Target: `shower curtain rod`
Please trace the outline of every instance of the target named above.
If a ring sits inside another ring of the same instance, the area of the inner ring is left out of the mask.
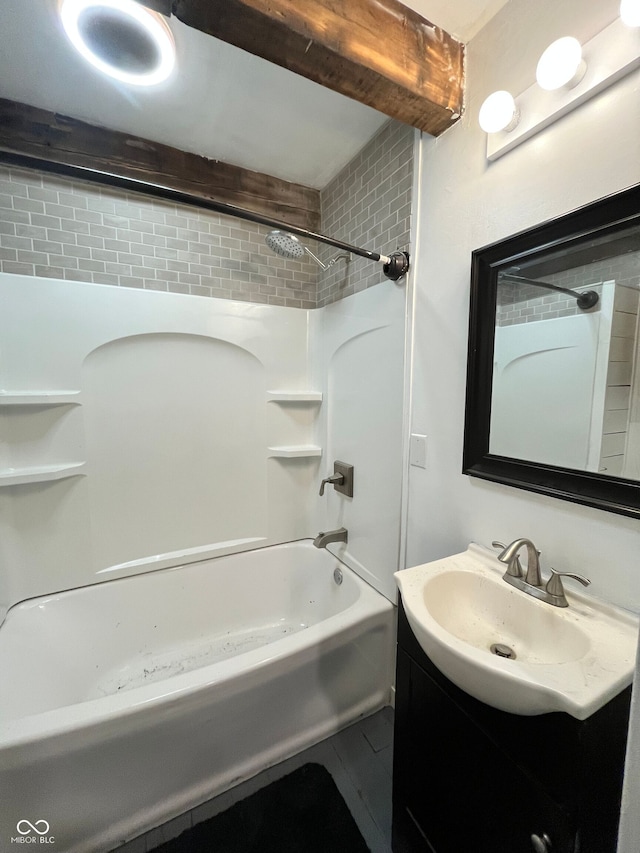
[[[538,281],[510,273],[504,273],[502,272],[498,274],[503,278],[518,283],[522,283],[554,291],[561,292],[570,296],[577,300],[578,307],[585,309],[594,307],[599,302],[599,295],[594,291],[587,291],[580,293],[560,286],[545,282]]]
[[[361,257],[384,264],[383,271],[387,278],[396,281],[407,273],[409,268],[409,253],[401,251],[396,251],[387,256],[351,245],[342,241],[247,210],[238,206],[194,195],[159,184],[146,182],[135,178],[124,177],[113,173],[82,166],[65,164],[30,155],[26,155],[0,149],[0,163],[26,168],[35,168],[69,177],[107,185],[130,191],[143,193],[178,203],[191,205],[249,221],[320,242]]]

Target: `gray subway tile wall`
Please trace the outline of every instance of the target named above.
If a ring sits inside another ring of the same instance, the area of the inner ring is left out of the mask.
[[[576,300],[561,293],[557,294],[527,285],[504,282],[498,289],[497,324],[501,326],[512,325],[580,314],[583,310],[578,308]],[[613,280],[623,286],[637,287],[640,283],[640,252],[629,252],[621,255],[563,271],[541,278],[546,282],[578,291],[594,290],[601,295],[603,282]],[[599,311],[599,304],[594,307],[590,312]]]
[[[263,242],[269,228],[191,206],[172,203],[43,172],[0,166],[0,268],[2,272],[223,298],[300,308],[316,307],[317,270],[311,262],[286,260],[273,254]]]
[[[299,261],[283,259],[269,250],[264,241],[269,228],[212,212],[44,172],[0,165],[0,272],[221,298],[306,309],[318,307],[385,280],[380,265],[358,257],[349,264],[346,281],[344,261],[325,276],[307,255]],[[413,129],[390,121],[322,193],[323,233],[384,253],[408,245],[412,179]],[[335,251],[329,246],[310,245],[311,250],[328,260]]]
[[[515,325],[577,315],[583,313],[585,309],[580,309],[577,304],[577,300],[567,295],[518,284],[507,285],[507,289],[516,288],[526,288],[527,293],[520,293],[511,298],[507,293],[502,293],[504,285],[499,286],[499,302],[496,313],[496,325],[501,326]],[[602,284],[573,287],[578,292],[589,290],[595,290],[600,296],[602,292]],[[594,308],[586,309],[589,314],[600,310],[600,302]]]
[[[387,255],[396,250],[409,250],[413,175],[413,164],[415,131],[411,127],[390,120],[381,130],[321,193],[321,214],[323,233],[361,248]],[[317,304],[323,306],[387,280],[380,264],[353,255],[348,263],[341,260],[326,272],[319,273]],[[331,246],[322,245],[319,250],[319,257],[325,263],[337,253]]]

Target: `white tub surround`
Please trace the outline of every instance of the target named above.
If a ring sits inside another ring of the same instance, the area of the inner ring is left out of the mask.
[[[403,463],[403,416],[406,283],[386,282],[312,312],[312,330],[314,385],[324,391],[324,402],[319,414],[324,447],[321,469],[323,478],[333,473],[333,462],[339,460],[354,466],[354,496],[350,499],[328,487],[322,498],[314,488],[318,532],[346,526],[349,534],[348,544],[328,546],[356,572],[390,600],[395,601],[396,593],[391,566],[399,565]]]
[[[349,723],[388,704],[393,664],[394,607],[330,554],[305,541],[223,557],[35,599],[13,607],[0,630],[0,680],[3,686],[0,708],[0,848],[11,843],[8,834],[24,816],[47,820],[57,848],[69,853],[104,851],[173,817],[333,733]],[[337,585],[332,574],[337,567],[343,571],[343,584]]]
[[[198,560],[315,536],[319,530],[340,526],[342,513],[350,530],[350,552],[344,557],[354,570],[393,600],[400,518],[404,289],[390,281],[315,311],[4,274],[0,276],[0,427],[5,440],[0,446],[0,622],[9,607],[26,599]],[[337,457],[355,463],[358,485],[355,499],[317,498],[320,481]]]

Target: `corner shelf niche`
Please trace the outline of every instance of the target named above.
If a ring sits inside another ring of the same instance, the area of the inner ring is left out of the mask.
[[[272,391],[267,391],[267,399],[269,402],[284,403],[292,402],[313,403],[321,403],[323,398],[322,392],[318,391],[297,391],[276,390]]]
[[[286,459],[293,458],[305,458],[320,457],[322,454],[322,448],[314,445],[292,445],[288,446],[276,446],[267,448],[269,457]]]
[[[268,390],[267,395],[267,401],[279,404],[297,403],[310,404],[321,404],[323,397],[322,391],[300,390]],[[322,457],[322,448],[316,445],[306,444],[295,445],[271,446],[267,448],[268,457],[282,459]]]
[[[0,391],[0,407],[27,406],[41,406],[81,405],[80,395],[80,391],[66,390],[34,390],[32,391]]]
[[[0,470],[0,488],[18,485],[48,482],[84,475],[85,462],[79,463],[39,466],[23,468]]]

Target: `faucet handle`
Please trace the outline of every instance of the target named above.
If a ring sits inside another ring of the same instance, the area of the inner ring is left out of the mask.
[[[551,568],[551,576],[546,585],[546,591],[550,594],[565,599],[565,594],[562,579],[564,576],[576,580],[586,587],[592,582],[589,579],[577,574],[566,572],[556,572],[555,569]]]
[[[525,575],[519,558],[516,553],[515,557],[508,560],[506,574],[515,577],[521,578]],[[499,561],[507,548],[505,544],[498,541],[492,541],[492,546],[500,551],[498,557]]]
[[[335,473],[322,480],[319,493],[320,496],[323,496],[326,483],[327,484],[342,484],[344,480],[344,475],[340,473]]]

